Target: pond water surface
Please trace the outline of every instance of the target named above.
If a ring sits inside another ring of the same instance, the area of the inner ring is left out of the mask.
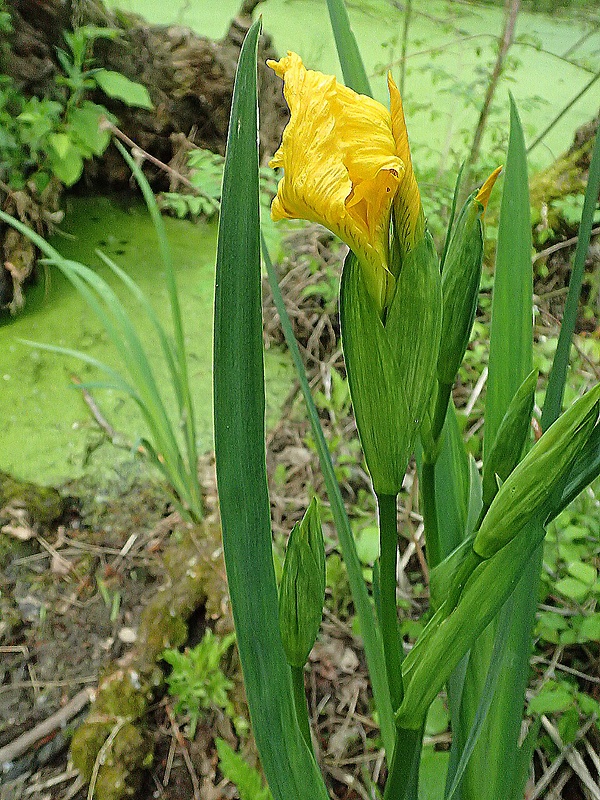
[[[81,350],[115,367],[120,364],[99,322],[67,280],[54,268],[28,295],[24,312],[0,325],[0,382],[0,469],[21,478],[48,484],[58,484],[91,471],[108,480],[133,461],[131,452],[113,447],[100,434],[80,391],[72,388],[72,374],[87,383],[103,377],[83,362],[24,344],[22,339]],[[51,242],[62,254],[92,266],[114,286],[119,285],[94,252],[97,247],[127,271],[149,297],[165,324],[170,315],[155,233],[145,208],[137,199],[110,197],[68,198],[63,235],[56,235]],[[165,218],[176,267],[189,356],[189,364],[201,452],[212,447],[212,320],[217,224],[194,223]],[[146,432],[134,404],[113,390],[99,389],[93,392],[104,417],[131,442]],[[275,418],[279,401],[288,393],[292,369],[286,357],[272,350],[265,355],[268,380],[268,417]],[[124,290],[118,290],[149,349],[162,388],[168,390],[150,325]]]

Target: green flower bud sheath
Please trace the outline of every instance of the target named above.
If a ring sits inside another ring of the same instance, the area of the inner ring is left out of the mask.
[[[552,492],[569,469],[597,423],[600,398],[600,383],[569,408],[544,434],[509,476],[494,499],[475,537],[473,549],[481,557],[487,559],[509,542],[534,514],[543,510],[551,500]]]
[[[314,497],[301,522],[294,526],[288,541],[279,594],[279,617],[281,636],[285,654],[291,670],[296,715],[306,743],[312,753],[312,746],[304,683],[304,666],[316,639],[321,622],[325,591],[325,550],[317,502]]]
[[[483,221],[484,206],[476,198],[474,192],[464,205],[457,221],[447,254],[442,276],[443,318],[441,339],[437,370],[438,378],[441,384],[453,384],[468,344],[475,315],[480,282],[483,257]],[[445,409],[441,421],[445,416]]]
[[[519,461],[530,429],[538,374],[534,369],[525,379],[515,394],[498,429],[495,439],[489,454],[485,460],[482,483],[482,495],[483,507],[481,513],[480,522],[482,521],[498,491],[498,478],[502,483],[506,480]]]
[[[407,465],[425,410],[429,403],[434,384],[441,323],[441,295],[439,269],[431,238],[427,234],[404,259],[396,283],[396,290],[390,305],[381,316],[367,290],[361,267],[352,252],[347,256],[342,275],[340,306],[342,341],[351,395],[359,434],[375,493],[379,495],[395,495],[400,491]]]

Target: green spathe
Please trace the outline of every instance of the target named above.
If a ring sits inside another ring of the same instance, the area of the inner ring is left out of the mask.
[[[401,488],[408,460],[434,385],[441,321],[441,300],[440,279],[436,253],[430,235],[426,234],[416,247],[404,257],[391,304],[382,320],[368,292],[356,257],[351,253],[347,256],[342,275],[340,309],[343,346],[352,400],[361,442],[376,494],[396,495]]]
[[[321,622],[325,592],[325,551],[317,501],[314,497],[305,515],[300,523],[295,525],[289,537],[284,564],[279,596],[279,619],[282,641],[288,663],[294,667],[302,668],[306,662],[316,639]]]
[[[544,434],[506,480],[491,505],[475,538],[473,549],[481,558],[488,558],[509,542],[516,532],[522,528],[534,513],[550,502],[552,490],[569,469],[594,428],[598,417],[598,404],[600,400],[600,383],[569,408]]]
[[[483,476],[483,503],[484,509],[488,509],[498,491],[498,477],[503,483],[518,463],[524,447],[531,424],[531,417],[533,409],[538,374],[535,369],[525,379],[515,394],[503,418],[497,433],[489,455],[485,460]]]
[[[441,384],[452,384],[460,366],[469,341],[477,304],[483,257],[483,215],[486,207],[476,198],[478,193],[474,192],[467,200],[460,213],[448,250],[442,275],[442,329],[437,370],[438,379]]]
[[[404,700],[396,715],[396,725],[410,729],[419,728],[423,723],[429,707],[456,667],[513,591],[529,558],[543,539],[544,530],[539,520],[532,516],[526,525],[503,547],[490,558],[483,561],[471,550],[459,568],[452,589],[452,594],[435,613],[403,663],[403,675],[405,690]]]

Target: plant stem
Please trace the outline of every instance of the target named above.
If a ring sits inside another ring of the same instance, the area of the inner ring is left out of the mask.
[[[418,794],[418,779],[420,759],[422,747],[423,727],[417,730],[411,729],[397,728],[394,752],[387,779],[384,792],[384,800],[417,800]]]
[[[439,564],[442,558],[440,549],[435,486],[435,463],[424,460],[422,466],[420,479],[421,483],[421,508],[424,522],[427,562],[430,570]]]
[[[311,753],[314,758],[314,753],[311,736],[304,682],[304,667],[291,666],[292,684],[294,701],[298,723],[303,737]]]
[[[440,383],[438,388],[432,424],[432,438],[437,442],[441,435],[447,414],[452,388],[452,384]]]
[[[380,625],[382,633],[385,662],[392,707],[395,712],[402,702],[404,692],[403,687],[401,666],[403,658],[402,644],[399,630],[396,601],[397,537],[397,522],[396,495],[383,495],[377,495],[379,511],[380,545]]]
[[[421,501],[425,532],[428,565],[430,569],[439,564],[442,559],[437,516],[435,478],[435,464],[437,460],[438,445],[443,429],[448,409],[448,404],[451,396],[452,384],[439,384],[432,423],[431,436],[436,446],[433,454],[424,453],[420,477]]]

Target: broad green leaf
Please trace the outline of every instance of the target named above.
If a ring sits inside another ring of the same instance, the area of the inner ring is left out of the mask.
[[[94,79],[102,91],[108,96],[121,101],[131,107],[137,107],[152,110],[154,107],[146,87],[139,83],[131,80],[121,73],[114,71],[101,68],[93,72]]]
[[[83,159],[79,150],[66,134],[54,134],[51,142],[53,149],[48,151],[50,165],[53,173],[65,186],[69,187],[75,184],[79,179],[83,172]]]
[[[90,101],[86,101],[80,106],[76,106],[70,110],[67,121],[71,134],[75,136],[81,146],[89,149],[89,154],[99,156],[103,154],[110,141],[111,134],[108,129],[101,129],[100,122],[102,117],[107,117],[114,119],[105,108]]]
[[[479,738],[493,700],[494,694],[502,664],[501,655],[506,645],[506,638],[509,632],[508,626],[501,626],[494,644],[494,648],[487,673],[484,687],[467,740],[461,747],[461,756],[459,762],[452,771],[452,782],[445,795],[443,800],[450,800],[459,792],[460,781]],[[468,683],[463,686],[463,691],[470,691]],[[508,608],[512,605],[510,597],[506,607]]]
[[[579,641],[583,642],[587,641],[594,642],[600,641],[600,613],[597,612],[585,618],[581,624],[579,631]]]
[[[73,147],[70,137],[65,133],[54,133],[48,136],[49,143],[55,152],[59,159],[65,159]]]
[[[361,94],[372,96],[370,85],[355,37],[350,25],[347,9],[343,0],[327,0],[327,4],[339,59],[346,86]]]
[[[490,338],[489,371],[487,386],[485,417],[484,461],[493,444],[498,429],[515,393],[532,368],[532,313],[533,291],[531,260],[531,231],[527,168],[523,132],[516,107],[511,97],[511,127],[501,206],[493,292]]]
[[[216,272],[214,348],[214,413],[216,465],[225,559],[238,645],[253,730],[265,774],[275,800],[326,800],[328,793],[299,728],[292,693],[290,669],[286,661],[279,630],[277,589],[272,555],[270,507],[266,476],[264,415],[265,411],[261,300],[257,94],[257,52],[260,24],[258,20],[251,28],[242,47],[234,90],[224,173]]]
[[[566,597],[579,603],[583,602],[586,599],[590,592],[590,585],[574,577],[566,577],[555,582],[554,589]]]
[[[590,564],[579,561],[575,561],[570,563],[567,568],[568,573],[590,587],[595,583],[597,577],[597,571],[595,567]]]

